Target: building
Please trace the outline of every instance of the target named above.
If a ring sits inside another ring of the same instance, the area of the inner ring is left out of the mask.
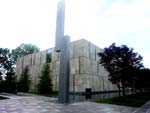
[[[106,98],[110,97],[117,96],[117,87],[111,83],[108,79],[108,72],[99,64],[99,60],[98,53],[103,51],[99,47],[84,39],[82,39],[72,42],[71,41],[70,54],[70,72],[71,70],[70,77],[70,90],[71,94],[76,94],[75,99],[81,100],[85,99],[85,92],[91,90],[93,95],[92,96],[93,99],[100,98]],[[59,62],[59,53],[54,52],[54,48],[52,48],[37,53],[31,54],[28,55],[20,58],[18,58],[17,62],[16,71],[16,75],[21,75],[22,69],[26,67],[27,66],[29,66],[30,70],[31,78],[31,90],[36,90],[38,82],[39,77],[41,73],[42,68],[45,63],[50,63],[51,67],[51,69],[52,75],[51,73],[53,84],[53,89],[58,92]]]

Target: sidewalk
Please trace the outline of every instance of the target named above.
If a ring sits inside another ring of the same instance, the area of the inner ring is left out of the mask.
[[[75,103],[67,105],[60,104],[58,103],[56,98],[51,98],[40,96],[34,96],[28,95],[30,96],[10,96],[9,95],[10,99],[0,100],[0,113],[131,113],[136,110],[136,108],[121,106],[115,105],[103,104],[99,104],[91,102],[83,102]]]

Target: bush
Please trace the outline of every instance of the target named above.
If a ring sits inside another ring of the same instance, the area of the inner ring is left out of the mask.
[[[30,82],[31,84],[30,78],[29,69],[27,65],[23,70],[18,83],[18,91],[23,92],[28,92],[30,88]]]
[[[38,87],[38,92],[42,94],[50,94],[52,91],[52,81],[50,77],[51,72],[50,71],[50,65],[49,64],[45,64],[43,67],[43,70],[42,70],[39,82]]]

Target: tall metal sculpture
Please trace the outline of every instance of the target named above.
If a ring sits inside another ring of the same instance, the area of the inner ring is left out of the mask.
[[[65,104],[69,103],[69,84],[70,68],[70,37],[68,36],[64,36],[64,31],[65,15],[65,0],[59,0],[58,5],[57,11],[57,15],[56,32],[55,46],[55,50],[56,52],[60,52],[60,58],[59,75],[59,99],[58,99],[60,103],[65,103]]]

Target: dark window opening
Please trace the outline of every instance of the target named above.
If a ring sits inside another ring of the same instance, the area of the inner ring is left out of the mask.
[[[86,94],[85,98],[87,99],[91,99],[92,97],[92,92],[91,88],[86,88],[85,90]]]
[[[51,63],[52,59],[52,53],[47,53],[46,58],[46,63]]]

